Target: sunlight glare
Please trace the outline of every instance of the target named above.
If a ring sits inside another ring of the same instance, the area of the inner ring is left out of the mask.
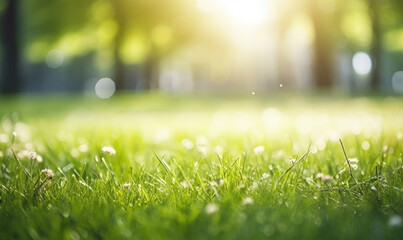
[[[262,6],[262,1],[255,0],[255,1],[236,0],[234,1],[226,0],[222,0],[221,3],[222,8],[232,20],[238,24],[248,26],[252,26],[257,25],[263,22],[267,17],[265,9]]]
[[[249,27],[258,25],[262,23],[267,19],[268,9],[268,2],[270,1],[264,0],[221,0],[218,2],[218,6],[222,12],[223,12],[237,25]]]

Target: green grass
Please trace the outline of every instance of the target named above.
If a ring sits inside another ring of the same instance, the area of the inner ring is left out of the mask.
[[[106,101],[74,96],[34,96],[0,99],[0,163],[0,239],[283,239],[400,239],[403,235],[403,161],[403,98],[397,97],[292,96],[287,95],[265,96],[228,95],[178,96],[155,94],[122,95]],[[343,141],[348,158],[352,160],[352,178],[339,139]],[[43,161],[30,160],[27,153],[33,149]],[[101,150],[105,145],[116,149],[116,154],[109,155]],[[52,180],[40,172],[44,169],[51,169],[54,174]],[[258,146],[263,146],[264,150],[260,152]]]

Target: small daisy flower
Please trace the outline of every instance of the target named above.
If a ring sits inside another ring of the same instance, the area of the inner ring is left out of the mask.
[[[128,189],[131,185],[130,183],[124,183],[122,187],[123,187],[124,190]]]
[[[270,177],[270,174],[266,173],[263,173],[261,179],[262,180],[266,179]]]
[[[358,159],[356,158],[350,158],[349,161],[350,163],[354,164],[358,163]]]
[[[109,155],[115,155],[116,153],[116,151],[113,147],[109,146],[105,146],[103,147],[102,148],[102,152]]]
[[[37,152],[36,154],[35,150],[31,150],[33,151],[28,152],[28,158],[32,161],[36,160],[38,157]]]
[[[211,182],[209,182],[212,187],[218,187],[218,186],[217,182],[213,181]]]
[[[52,179],[54,176],[54,174],[52,170],[50,169],[43,169],[41,172],[41,176],[42,174],[45,178],[46,179]]]
[[[324,182],[332,181],[333,179],[334,178],[328,175],[326,175],[322,173],[317,173],[315,177],[318,179],[322,180]]]
[[[188,188],[189,186],[188,182],[186,181],[182,181],[181,184],[183,188]]]
[[[356,164],[351,164],[351,168],[354,170],[357,170],[358,169],[358,165]]]

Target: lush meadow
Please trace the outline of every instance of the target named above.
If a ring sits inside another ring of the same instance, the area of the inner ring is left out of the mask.
[[[122,95],[106,100],[68,96],[0,98],[0,239],[268,239],[400,239],[403,235],[403,97],[369,97],[278,95],[273,96],[249,95],[223,95],[178,96],[178,95],[155,94]]]

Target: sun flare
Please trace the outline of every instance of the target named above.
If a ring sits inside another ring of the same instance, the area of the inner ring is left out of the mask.
[[[233,25],[244,27],[253,27],[263,23],[266,21],[275,17],[275,11],[273,11],[273,0],[220,0],[216,1],[210,0],[198,0],[197,3],[198,8],[203,12],[210,13],[214,13],[223,17],[230,21]]]

